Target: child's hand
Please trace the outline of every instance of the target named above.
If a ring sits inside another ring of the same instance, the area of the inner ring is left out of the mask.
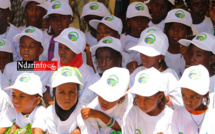
[[[132,74],[134,70],[138,67],[138,63],[135,61],[131,61],[133,62],[128,63],[126,67],[129,71],[130,74]]]
[[[84,108],[81,110],[82,118],[85,120],[89,118],[98,118],[97,115],[98,115],[98,111],[90,108]]]
[[[16,132],[16,130],[20,128],[18,125],[14,124],[11,129],[9,133],[10,134],[12,134]]]

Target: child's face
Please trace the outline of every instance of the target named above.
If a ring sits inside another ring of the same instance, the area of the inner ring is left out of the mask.
[[[77,101],[78,96],[78,92],[77,85],[76,83],[67,83],[60,85],[56,87],[56,91],[55,96],[56,94],[56,100],[59,106],[64,110],[68,110],[74,106]]]
[[[119,57],[117,57],[117,55],[113,52],[114,50],[110,48],[106,48],[106,47],[104,48],[99,48],[97,51],[97,58],[96,56],[97,60],[98,68],[103,72],[108,69],[113,68],[111,67],[116,67],[121,64],[121,61]]]
[[[194,45],[192,45],[190,53],[190,63],[191,67],[193,65],[200,65],[200,64],[206,67],[207,68],[209,68],[209,64],[210,58],[211,57],[210,52],[203,50],[199,48]]]
[[[151,0],[150,5],[151,9],[151,13],[152,19],[158,22],[162,21],[167,14],[168,12],[169,1],[167,0]]]
[[[174,44],[181,39],[186,38],[187,30],[187,26],[183,24],[174,22],[174,24],[173,22],[169,30],[168,31],[168,35],[170,43],[174,43]]]
[[[130,32],[131,30],[130,35],[131,35],[135,37],[138,37],[139,38],[142,31],[147,27],[150,20],[148,17],[140,16],[136,16],[138,17],[134,17],[129,19],[128,20],[130,27]]]
[[[13,88],[12,95],[12,101],[13,105],[17,112],[19,112],[23,114],[30,114],[33,110],[40,102],[41,98],[34,95],[29,95],[18,90],[14,89]]]
[[[200,17],[204,17],[208,9],[208,4],[209,6],[208,0],[190,0],[191,12],[191,13],[196,15]]]
[[[102,38],[109,36],[115,37],[116,38],[120,38],[120,37],[117,31],[115,31],[110,28],[104,24],[103,23],[99,23],[98,28],[97,26],[97,31],[96,35],[98,43]]]
[[[70,48],[65,45],[64,45],[61,43],[59,43],[59,47],[58,50],[59,56],[62,62],[64,63],[68,63],[73,60],[76,55]]]
[[[191,90],[186,88],[182,88],[181,92],[183,101],[185,106],[186,106],[189,111],[198,110],[203,110],[204,106],[202,102],[203,102],[203,98],[204,96],[197,93]]]
[[[141,96],[139,95],[135,95],[135,100],[137,105],[141,110],[149,115],[153,116],[158,115],[160,110],[158,106],[158,103],[159,101],[163,96],[156,94],[155,95],[148,97]]]
[[[26,36],[22,36],[24,37],[21,37],[19,45],[20,53],[20,54],[24,61],[32,61],[37,60],[38,57],[42,54],[43,50],[43,48],[40,43],[30,37]]]
[[[68,15],[52,14],[50,15],[49,16],[49,23],[53,30],[54,30],[55,34],[55,36],[58,36],[61,32],[62,31],[66,28],[68,28],[70,23],[72,22],[70,16]]]
[[[38,3],[36,2],[33,1],[29,2],[25,8],[25,16],[27,17],[27,21],[31,23],[40,23],[38,24],[42,23],[39,21],[42,21],[42,16],[43,8],[38,6],[37,7]]]
[[[1,9],[0,7],[0,18],[1,22],[0,20],[0,25],[3,25],[4,23],[4,26],[7,22],[7,18],[9,14],[9,10],[7,9]]]
[[[0,52],[0,69],[2,73],[4,72],[4,68],[6,65],[7,64],[11,62],[12,62],[12,60],[11,53],[5,52]]]
[[[119,100],[113,102],[109,102],[103,99],[102,97],[98,96],[99,103],[102,110],[106,111],[112,108],[117,105]]]
[[[140,58],[142,63],[144,67],[149,68],[151,67],[155,67],[159,66],[159,60],[162,58],[160,56],[150,57],[145,55],[141,53],[140,54]]]

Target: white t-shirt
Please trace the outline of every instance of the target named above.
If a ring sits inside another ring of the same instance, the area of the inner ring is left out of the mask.
[[[179,79],[176,73],[173,69],[169,68],[166,69],[166,70],[161,73],[164,75],[164,79],[166,79],[166,90],[164,91],[165,95],[171,96],[169,97],[172,99],[173,107],[174,109],[182,106],[183,104],[181,93],[181,91],[179,87],[176,85],[178,85],[178,81]],[[137,68],[136,69],[131,75],[130,78],[130,83],[129,87],[131,88],[133,85],[135,81],[135,77],[137,73],[143,70],[148,69],[142,66],[141,66]]]
[[[140,59],[140,53],[136,51],[130,50],[128,49],[130,48],[136,45],[137,45],[137,44],[139,40],[139,38],[136,38],[132,36],[128,35],[122,34],[120,39],[122,44],[123,51],[130,54],[132,62],[133,61],[137,61],[138,64],[141,64],[142,63]]]
[[[81,115],[81,111],[83,107],[83,105],[79,103],[76,107],[74,111],[71,114],[67,120],[63,121],[61,121],[59,117],[57,115],[55,110],[54,105],[49,106],[46,111],[47,113],[47,120],[46,122],[48,130],[48,133],[55,134],[68,134],[75,130],[77,128],[79,128],[81,131],[81,133],[85,133],[87,134],[88,130],[84,120],[83,119]]]
[[[18,125],[21,128],[31,123],[32,124],[32,128],[39,128],[43,130],[44,131],[46,131],[47,128],[46,123],[46,109],[44,107],[40,106],[36,106],[32,112],[30,113],[28,117],[23,116],[21,113],[16,112],[16,110],[12,107],[8,109],[4,116],[3,122],[2,120],[0,123],[0,128],[6,127],[10,127],[14,124]]]
[[[119,125],[122,129],[123,121],[123,117],[127,108],[128,110],[131,106],[131,101],[133,101],[133,99],[131,95],[127,96],[126,95],[124,102],[123,102],[120,104],[118,104],[112,108],[106,111],[102,110],[99,104],[98,97],[95,98],[87,107],[100,111],[109,116],[115,119]],[[107,127],[105,123],[99,119],[93,118],[89,118],[85,121],[88,122],[91,126],[92,128],[96,130],[99,134],[109,134],[115,131],[111,128]]]
[[[205,32],[210,33],[213,35],[213,31],[212,33],[211,29],[213,26],[213,24],[210,18],[205,16],[205,18],[202,23],[198,24],[193,24],[196,29],[198,29],[199,33]]]
[[[159,28],[164,31],[165,24],[163,19],[159,24],[154,24],[151,20],[148,25],[150,27],[155,26]]]
[[[9,40],[12,46],[13,52],[13,61],[16,61],[20,59],[21,57],[19,54],[19,43],[14,42],[13,40],[14,36],[20,33],[21,32],[18,28],[11,24],[10,23],[10,27],[8,32],[6,38],[7,39]],[[3,38],[4,37],[6,33],[5,33],[1,35],[0,34],[0,38]]]
[[[2,83],[3,79],[2,80],[3,75],[1,71],[0,72],[0,90],[3,90],[2,84],[3,82]]]
[[[86,41],[90,46],[90,48],[95,45],[97,44],[97,39],[91,35],[90,31],[86,33],[85,36],[86,37]]]
[[[8,95],[2,90],[0,90],[0,118],[0,122],[3,122],[1,120],[2,120],[4,112],[6,112],[6,110],[10,107],[12,107],[12,104],[10,99]]]
[[[175,110],[172,117],[172,126],[171,124],[172,132],[174,134],[198,134],[198,128],[197,124],[200,124],[202,121],[202,123],[200,126],[200,130],[199,134],[214,134],[215,132],[215,122],[214,124],[215,116],[214,112],[215,113],[214,109],[208,108],[208,110],[206,112],[199,115],[192,115],[192,118],[191,115],[185,108],[186,107],[182,107],[182,108]],[[204,116],[205,114],[205,118]],[[195,119],[195,123],[194,121]]]
[[[165,134],[171,134],[171,122],[173,110],[166,106],[164,110],[156,116],[151,116],[144,112],[137,106],[133,106],[129,111],[123,118],[124,123],[123,124],[123,134],[156,134],[162,132]]]
[[[184,58],[182,54],[172,54],[168,52],[167,52],[165,56],[165,59],[164,59],[168,67],[171,68],[176,71],[177,74],[179,78],[181,77],[185,69],[185,65],[186,63]]]
[[[3,81],[2,85],[3,89],[14,84],[16,79],[20,74],[28,72],[26,73],[33,73],[39,76],[41,80],[43,87],[42,89],[44,94],[46,92],[46,88],[45,86],[47,85],[49,78],[50,77],[48,77],[50,72],[48,71],[17,71],[17,62],[10,62],[12,63],[8,63],[5,67],[3,75],[4,80],[3,78],[2,83]],[[11,90],[5,92],[9,93],[8,94],[10,98],[11,96]]]
[[[215,83],[214,85],[215,81],[215,76],[214,74],[211,78],[210,76],[210,84],[209,89],[209,93],[213,93],[215,88]]]
[[[208,107],[211,108],[213,108],[214,110],[215,106],[215,92],[209,94],[210,102]]]

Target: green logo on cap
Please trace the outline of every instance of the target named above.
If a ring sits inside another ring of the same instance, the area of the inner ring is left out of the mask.
[[[145,41],[145,43],[149,44],[153,44],[156,40],[156,37],[152,34],[148,34],[150,35],[146,36]]]
[[[67,68],[65,68],[61,70],[62,77],[63,76],[68,77],[72,76],[72,72],[71,69]]]
[[[199,34],[196,36],[196,38],[199,42],[200,41],[205,41],[203,40],[207,39],[207,35],[203,33]]]
[[[55,1],[52,6],[52,9],[56,9],[60,8],[61,4],[59,1]]]
[[[140,3],[138,3],[135,7],[135,9],[139,11],[143,11],[144,10],[144,6]]]
[[[29,75],[30,74],[23,74],[20,78],[19,80],[22,82],[26,83],[31,79]]]
[[[113,39],[111,37],[108,37],[104,38],[102,42],[106,44],[109,44],[113,42]]]
[[[149,78],[148,74],[144,73],[143,73],[139,76],[138,81],[139,83],[143,84],[147,83],[147,82]]]
[[[71,32],[68,34],[68,38],[72,41],[77,41],[79,37],[77,32],[73,32],[75,31]]]
[[[147,33],[151,31],[155,31],[156,33],[156,30],[154,29],[149,29],[147,32]]]
[[[104,18],[106,19],[103,20],[109,21],[113,21],[114,19],[115,18],[111,15],[108,16]]]
[[[141,131],[138,129],[136,129],[135,134],[141,134]]]
[[[193,80],[198,80],[199,79],[201,75],[199,71],[195,69],[193,70],[189,73],[189,78]]]
[[[0,46],[4,46],[5,45],[5,41],[1,39],[0,40]]]
[[[96,3],[92,3],[89,8],[92,10],[97,10],[99,7],[100,6]]]
[[[185,17],[185,13],[181,10],[179,10],[175,12],[175,16],[178,18],[183,19]]]
[[[118,77],[116,75],[112,75],[108,77],[107,82],[108,85],[113,87],[116,86],[119,81]]]
[[[25,33],[32,33],[36,30],[31,26],[29,27],[28,27],[25,29]]]

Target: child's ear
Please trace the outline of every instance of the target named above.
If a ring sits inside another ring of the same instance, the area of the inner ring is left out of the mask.
[[[210,65],[215,63],[215,55],[213,55],[210,57],[209,64]]]
[[[164,93],[162,92],[158,94],[158,100],[161,101],[164,96]]]
[[[40,47],[39,52],[39,57],[43,52],[44,48],[42,47]]]
[[[69,24],[71,24],[73,22],[74,18],[75,17],[71,17],[70,20]]]
[[[39,96],[38,95],[35,99],[35,104],[36,106],[40,104],[41,100],[41,97]]]

